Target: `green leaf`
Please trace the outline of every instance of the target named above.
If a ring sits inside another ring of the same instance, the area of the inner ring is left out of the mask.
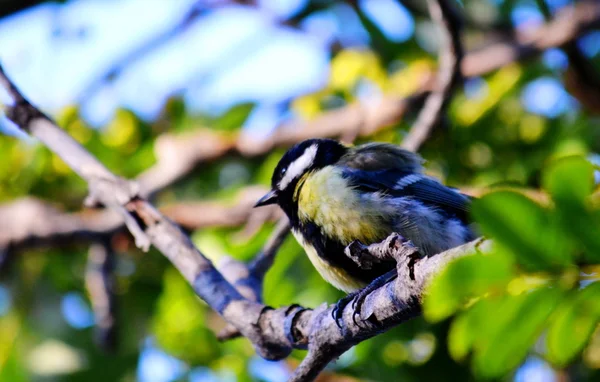
[[[485,378],[496,378],[504,375],[519,365],[526,356],[529,350],[540,334],[548,318],[563,297],[563,292],[555,288],[542,288],[516,296],[506,296],[502,299],[485,301],[475,312],[485,312],[485,317],[479,313],[477,322],[472,322],[472,329],[477,335],[474,345],[473,367],[475,372]]]
[[[473,203],[472,213],[484,234],[496,239],[497,244],[513,253],[520,263],[533,270],[554,270],[559,269],[570,264],[572,243],[564,232],[555,216],[530,199],[519,193],[508,191],[499,191],[484,196]]]
[[[590,195],[594,185],[593,166],[589,161],[582,157],[578,156],[572,156],[557,161],[549,166],[549,168],[544,172],[543,179],[544,188],[551,194],[554,200],[559,201],[577,201],[582,202]]]
[[[470,310],[460,315],[453,320],[450,327],[448,335],[448,350],[453,359],[460,361],[466,358],[473,346],[476,340],[477,334],[473,329],[476,324],[474,310],[478,305],[477,305]]]
[[[241,127],[248,117],[256,105],[252,103],[243,103],[241,104],[237,104],[220,116],[212,121],[211,125],[221,130],[230,131],[237,130]]]
[[[584,249],[584,256],[591,261],[597,262],[600,258],[600,236],[598,233],[598,227],[600,227],[600,212],[591,210],[580,203],[572,201],[561,203],[557,203],[557,208],[556,215],[562,224],[561,229],[566,233],[570,233],[572,240]]]
[[[596,282],[581,290],[575,292],[573,297],[566,300],[558,309],[549,327],[546,340],[548,352],[548,358],[554,363],[560,366],[566,366],[574,357],[580,353],[589,340],[592,334],[600,321],[600,283]]]
[[[210,317],[208,307],[200,301],[190,286],[177,271],[171,268],[164,273],[163,290],[157,300],[151,326],[152,333],[160,346],[173,355],[186,361],[196,363],[207,363],[222,351],[214,335],[208,327]]]
[[[32,380],[28,374],[27,365],[27,361],[20,352],[15,349],[10,349],[12,350],[3,355],[3,359],[0,365],[0,381],[25,382]]]
[[[494,253],[487,255],[474,255],[460,258],[448,265],[445,270],[435,277],[428,288],[423,306],[425,318],[432,321],[436,321],[444,319],[455,313],[459,309],[470,299],[494,290],[503,289],[513,276],[513,263],[511,257],[500,253]]]
[[[558,161],[552,164],[544,174],[543,180],[544,186],[551,194],[556,204],[556,214],[562,225],[562,231],[570,233],[574,241],[583,247],[588,258],[595,261],[600,260],[600,236],[597,229],[600,225],[600,212],[592,210],[591,204],[587,199],[593,190],[594,184],[593,165],[583,157],[573,156]]]

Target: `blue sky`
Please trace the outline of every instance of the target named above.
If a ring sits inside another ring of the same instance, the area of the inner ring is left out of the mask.
[[[83,116],[94,126],[100,126],[109,121],[118,106],[129,107],[146,120],[155,118],[168,97],[175,94],[182,95],[191,111],[218,113],[239,102],[250,101],[259,103],[253,117],[255,126],[273,127],[283,114],[282,104],[292,97],[319,89],[327,82],[329,56],[328,47],[334,37],[346,45],[357,46],[368,44],[368,36],[353,10],[346,5],[340,4],[309,17],[296,29],[280,27],[277,21],[291,16],[303,6],[306,0],[260,0],[260,9],[237,6],[226,6],[205,13],[183,32],[128,65],[114,81],[104,83],[89,94],[90,84],[109,69],[114,62],[136,48],[177,25],[195,1],[191,0],[74,0],[65,4],[47,3],[0,20],[0,59],[8,72],[29,98],[51,114],[70,104],[81,104]],[[361,0],[359,4],[391,40],[402,42],[412,37],[415,29],[414,21],[408,12],[394,0]],[[574,105],[558,81],[547,80],[527,89],[523,96],[525,106],[530,111],[552,117],[564,112]],[[539,12],[529,4],[515,8],[513,19],[516,25],[541,20]],[[555,54],[544,61],[549,65],[559,65],[564,55]],[[581,42],[592,53],[595,38]]]

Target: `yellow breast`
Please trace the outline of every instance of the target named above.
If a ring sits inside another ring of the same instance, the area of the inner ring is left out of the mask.
[[[351,189],[346,180],[342,177],[339,169],[329,166],[314,173],[307,174],[299,183],[296,196],[298,204],[298,216],[301,222],[314,222],[321,230],[322,234],[345,245],[355,240],[359,240],[364,243],[378,242],[387,236],[389,230],[386,226],[381,213],[375,200],[361,199],[360,195]],[[316,250],[299,232],[293,231],[295,237],[305,250],[309,258],[316,269],[324,279],[335,287],[348,293],[364,287],[365,283],[352,277],[344,269],[333,266],[318,255]],[[344,253],[330,255],[344,257]]]
[[[298,204],[298,215],[300,220],[304,222],[311,221],[321,228],[322,232],[328,236],[337,240],[346,245],[355,240],[359,240],[364,243],[370,243],[380,241],[389,233],[378,206],[374,201],[361,199],[358,193],[352,190],[346,179],[342,177],[339,169],[332,166],[328,166],[314,173],[309,174],[299,185],[300,189],[297,196]]]
[[[301,234],[294,230],[291,231],[299,243],[304,249],[313,265],[323,279],[335,287],[347,293],[353,292],[366,286],[366,284],[352,277],[342,269],[331,265],[322,259],[321,259],[316,250],[313,246],[305,241]]]

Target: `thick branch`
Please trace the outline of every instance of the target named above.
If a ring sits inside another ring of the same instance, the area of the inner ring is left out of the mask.
[[[366,251],[374,258],[394,258],[397,262],[398,276],[396,280],[373,292],[366,298],[361,314],[362,319],[359,326],[352,320],[353,310],[351,303],[344,309],[344,330],[339,330],[331,315],[331,308],[323,307],[313,313],[309,342],[309,352],[292,377],[290,381],[304,381],[314,379],[327,364],[355,345],[421,314],[421,304],[426,286],[431,277],[445,267],[447,263],[459,257],[490,250],[490,242],[480,239],[437,255],[416,261],[405,245],[396,245],[403,240],[394,233],[381,243],[363,247],[361,251]]]
[[[245,304],[244,315],[240,316],[231,306],[247,302],[234,287],[230,285],[214,267],[193,245],[188,237],[174,224],[162,215],[152,206],[137,195],[130,183],[111,173],[72,138],[39,112],[28,115],[29,110],[36,110],[16,91],[0,67],[0,77],[16,100],[22,100],[9,108],[7,113],[10,117],[22,116],[27,118],[12,118],[15,123],[21,123],[19,127],[37,137],[61,158],[88,182],[91,196],[95,200],[120,213],[126,221],[133,222],[127,225],[130,231],[141,239],[135,241],[138,246],[145,247],[147,242],[155,245],[176,267],[200,297],[232,323],[246,336],[259,345],[259,351],[266,348],[260,347],[261,340],[247,320],[252,317],[256,319],[263,307],[259,304],[253,303]],[[271,358],[274,354],[262,354]]]
[[[25,119],[30,123],[19,127],[38,137],[52,150],[62,156],[66,163],[74,167],[89,180],[90,192],[96,198],[112,209],[135,221],[136,227],[128,226],[130,230],[137,229],[162,253],[166,256],[192,286],[197,294],[253,343],[258,353],[267,359],[280,359],[287,356],[293,348],[330,349],[333,356],[341,354],[352,346],[418,314],[418,303],[422,296],[425,281],[451,259],[476,252],[479,242],[473,242],[430,258],[424,259],[413,265],[408,261],[399,261],[399,279],[406,280],[405,274],[411,275],[402,288],[380,288],[368,296],[364,306],[369,308],[368,317],[377,321],[380,325],[376,327],[364,327],[353,324],[348,318],[353,314],[349,305],[342,314],[347,323],[344,334],[338,328],[331,315],[332,308],[322,307],[315,312],[298,306],[275,309],[247,299],[225,279],[223,275],[195,248],[188,237],[174,224],[148,203],[135,194],[126,199],[122,197],[132,191],[129,183],[109,173],[100,182],[95,179],[96,173],[86,168],[81,168],[81,164],[89,164],[100,173],[102,167],[98,167],[95,158],[75,143],[71,137],[64,133],[46,117],[37,114]],[[310,363],[310,359],[302,364],[318,365],[317,369],[300,367],[292,379],[298,381],[312,380],[326,363],[323,359]],[[0,75],[7,84],[7,79],[0,68]],[[317,353],[313,349],[308,356],[313,358]],[[56,137],[56,139],[42,139],[47,137]],[[411,269],[403,269],[405,265]]]
[[[311,121],[295,121],[281,125],[270,138],[258,141],[254,138],[243,134],[231,136],[224,135],[205,129],[178,136],[167,134],[158,139],[155,146],[157,163],[138,176],[139,193],[146,198],[184,177],[200,164],[215,160],[227,154],[236,154],[246,157],[265,155],[274,147],[285,147],[308,138],[319,137],[338,137],[348,131],[358,131],[358,136],[367,136],[400,120],[408,110],[423,103],[423,93],[407,99],[388,97],[368,106],[357,104],[347,106],[327,112]],[[483,75],[514,61],[527,58],[548,48],[559,47],[566,42],[573,41],[584,32],[600,24],[600,2],[581,2],[572,7],[568,7],[561,11],[553,21],[517,36],[516,40],[492,44],[478,51],[466,54],[461,66],[462,76],[469,77]],[[39,226],[41,235],[34,234],[32,238],[62,237],[96,238],[101,234],[122,228],[122,217],[112,211],[83,211],[72,217],[82,217],[73,221],[66,218],[64,225],[59,224],[53,234],[52,227]],[[16,237],[6,239],[6,230],[0,230],[4,235],[5,242],[20,243]],[[36,114],[36,108],[12,117]],[[21,109],[28,107],[26,103],[21,105]],[[27,121],[21,121],[20,125],[27,125]],[[427,90],[431,85],[426,85],[423,90]],[[31,224],[37,226],[39,221]]]
[[[112,210],[86,209],[73,213],[61,211],[51,204],[35,198],[27,197],[0,206],[0,247],[11,253],[33,247],[49,245],[62,245],[80,241],[93,241],[123,230],[122,217]],[[252,209],[253,203],[267,191],[262,187],[249,187],[241,191],[234,202],[213,201],[181,202],[164,206],[159,210],[169,218],[188,230],[193,230],[208,227],[237,227],[249,221],[265,222],[275,220],[282,216],[281,210],[274,208]]]

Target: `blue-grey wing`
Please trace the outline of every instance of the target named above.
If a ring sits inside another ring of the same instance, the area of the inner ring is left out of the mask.
[[[401,148],[399,146],[388,143],[374,142],[350,148],[347,154],[340,158],[338,165],[351,168],[367,171],[394,170],[401,171],[420,172],[422,168],[421,166],[423,161],[417,154]]]
[[[349,180],[350,185],[363,192],[380,192],[392,197],[407,197],[412,198],[428,206],[434,207],[439,211],[457,218],[465,223],[469,223],[468,210],[471,198],[451,188],[444,186],[436,180],[419,173],[400,171],[396,169],[390,169],[375,171],[367,171],[350,168],[345,168],[342,175]]]

